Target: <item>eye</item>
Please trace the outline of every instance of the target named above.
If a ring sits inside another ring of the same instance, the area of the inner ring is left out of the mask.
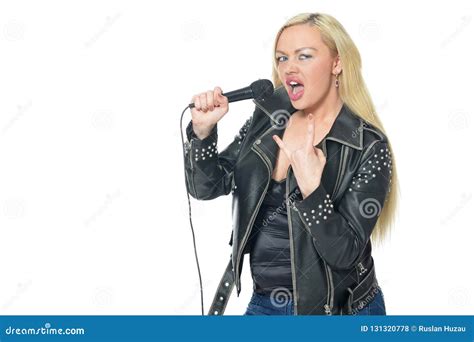
[[[277,58],[276,56],[276,61],[279,62],[285,61],[283,59],[287,57],[283,56],[278,56]]]
[[[311,58],[313,56],[305,54],[301,54],[299,57],[304,60],[305,59]]]

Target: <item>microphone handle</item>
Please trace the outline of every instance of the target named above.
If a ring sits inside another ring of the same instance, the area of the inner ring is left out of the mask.
[[[224,96],[228,98],[229,103],[238,101],[243,100],[250,99],[254,97],[253,94],[251,87],[248,86],[243,88],[225,93],[221,94]],[[194,103],[190,103],[188,107],[190,108],[194,108],[195,107]]]

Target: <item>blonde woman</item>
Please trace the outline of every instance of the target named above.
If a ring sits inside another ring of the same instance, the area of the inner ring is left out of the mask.
[[[375,275],[375,264],[371,254],[372,242],[381,241],[388,233],[395,212],[397,182],[394,156],[388,139],[362,78],[360,54],[344,27],[330,15],[318,13],[303,13],[292,18],[277,32],[273,54],[273,82],[276,89],[271,97],[255,101],[255,111],[240,129],[233,142],[219,153],[217,147],[217,123],[228,111],[228,101],[219,88],[193,96],[192,119],[186,130],[187,134],[185,167],[188,192],[196,199],[209,200],[232,192],[233,227],[231,237],[232,253],[208,314],[222,315],[235,284],[238,297],[241,290],[240,277],[245,254],[249,254],[254,290],[245,315],[344,315],[355,314],[386,315],[382,290]]]

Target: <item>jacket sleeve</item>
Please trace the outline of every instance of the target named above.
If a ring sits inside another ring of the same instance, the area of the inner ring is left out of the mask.
[[[192,121],[190,121],[186,129],[187,140],[185,143],[185,160],[186,182],[187,190],[192,197],[199,200],[210,200],[230,193],[233,182],[233,172],[234,166],[238,158],[243,141],[248,131],[252,121],[252,116],[250,116],[243,125],[234,139],[220,154],[217,149],[217,125],[214,126],[209,136],[201,140],[196,136],[192,128]]]
[[[360,165],[339,203],[336,207],[331,200],[330,196],[322,184],[303,200],[295,200],[293,206],[297,210],[299,218],[312,236],[315,247],[326,262],[334,269],[347,269],[356,265],[368,241],[385,202],[386,196],[390,190],[391,176],[391,155],[387,142],[375,141],[362,157]]]

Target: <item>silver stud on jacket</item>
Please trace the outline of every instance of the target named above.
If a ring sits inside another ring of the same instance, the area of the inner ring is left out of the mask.
[[[218,152],[217,149],[216,144],[217,143],[213,142],[208,145],[205,145],[201,144],[201,146],[205,146],[207,147],[202,147],[199,149],[195,149],[194,154],[194,160],[196,161],[209,159],[213,157],[217,157]],[[205,138],[203,141],[206,140]]]
[[[303,211],[302,214],[305,219],[306,223],[307,221],[308,226],[312,226],[312,224],[318,224],[322,221],[327,220],[329,216],[333,213],[333,203],[331,199],[329,194],[327,194],[325,200],[324,198],[324,202],[318,205],[318,210],[317,211],[313,209],[310,213],[306,212]]]
[[[191,121],[187,128],[194,141],[193,146],[198,148],[194,148],[190,152],[190,143],[188,142],[185,143],[185,153],[191,153],[191,159],[196,162],[213,160],[213,159],[218,157],[218,152],[216,144],[217,140],[217,127],[214,127],[209,136],[201,140],[197,138],[192,130],[192,123]],[[235,136],[234,143],[241,144],[245,137],[249,129],[252,119],[251,116],[245,123],[239,131],[239,134]]]
[[[390,175],[392,171],[392,166],[391,153],[388,148],[382,148],[376,150],[373,156],[368,160],[366,166],[362,167],[363,174],[359,173],[352,178],[351,185],[348,190],[350,191],[357,190],[370,182],[380,175],[384,173],[384,169],[388,169]]]
[[[237,141],[238,144],[241,144],[245,137],[249,129],[252,119],[252,117],[250,117],[245,123],[243,127],[239,130],[239,134],[236,135],[234,140]]]

